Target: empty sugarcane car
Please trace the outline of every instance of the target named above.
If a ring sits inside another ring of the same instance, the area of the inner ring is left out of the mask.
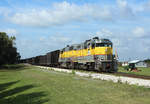
[[[42,66],[47,65],[47,55],[43,55],[39,56],[39,65],[44,65]]]
[[[55,51],[50,52],[46,54],[47,58],[47,66],[52,66],[52,67],[60,65],[59,64],[58,62],[59,56],[60,51],[59,50],[55,50]]]

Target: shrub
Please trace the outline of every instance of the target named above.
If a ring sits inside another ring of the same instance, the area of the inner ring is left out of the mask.
[[[72,70],[72,74],[75,75],[75,70]]]

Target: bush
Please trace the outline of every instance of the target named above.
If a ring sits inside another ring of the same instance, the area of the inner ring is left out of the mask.
[[[72,74],[75,75],[75,70],[72,70]]]
[[[128,70],[129,68],[129,66],[124,66],[123,68],[124,70]]]

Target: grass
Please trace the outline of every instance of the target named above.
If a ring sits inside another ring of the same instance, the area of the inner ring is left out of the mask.
[[[108,81],[94,80],[90,78],[81,77],[71,74],[64,73],[58,72],[51,70],[48,72],[44,72],[40,70],[38,70],[39,68],[31,66],[28,66],[24,67],[20,67],[16,69],[12,70],[3,68],[4,69],[0,69],[0,104],[150,104],[150,88],[147,88],[141,87],[125,84],[109,82]]]
[[[140,75],[150,76],[150,68],[139,68],[137,69],[141,71],[137,72],[133,72],[125,70],[123,67],[119,67],[119,68],[118,72],[122,72],[129,73],[133,74]]]
[[[75,75],[75,70],[72,70],[72,74]]]

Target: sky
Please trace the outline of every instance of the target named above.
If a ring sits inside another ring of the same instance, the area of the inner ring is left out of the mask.
[[[119,59],[121,61],[135,60],[136,59],[142,60],[150,58],[150,27],[149,29],[150,23],[150,0],[0,0],[0,31],[5,32],[10,36],[16,36],[16,45],[17,49],[21,56],[21,58],[27,58],[39,55],[45,54],[51,51],[64,48],[67,45],[76,44],[81,43],[88,39],[98,36],[100,38],[105,38],[109,39],[113,42],[113,46],[114,50],[118,53]]]

